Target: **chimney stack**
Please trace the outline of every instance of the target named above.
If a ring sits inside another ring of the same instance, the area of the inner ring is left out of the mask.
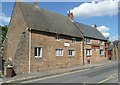
[[[67,14],[71,21],[73,22],[74,20],[74,15],[72,11],[70,10],[66,12],[68,13]]]
[[[38,8],[38,1],[35,1],[34,4],[34,6]]]
[[[97,28],[97,25],[95,24],[94,23],[93,28]]]

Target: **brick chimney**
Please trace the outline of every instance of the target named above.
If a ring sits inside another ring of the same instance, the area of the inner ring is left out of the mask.
[[[71,21],[73,22],[74,20],[74,15],[72,11],[70,10],[66,12],[68,13],[67,14]]]
[[[38,1],[35,1],[34,4],[34,6],[38,8]]]

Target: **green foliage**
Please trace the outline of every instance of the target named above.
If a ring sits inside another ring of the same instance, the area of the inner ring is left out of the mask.
[[[6,37],[7,32],[8,28],[8,26],[1,26],[0,24],[0,46],[1,46]]]

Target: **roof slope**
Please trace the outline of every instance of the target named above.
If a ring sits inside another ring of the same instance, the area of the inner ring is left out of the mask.
[[[77,28],[73,22],[71,22],[69,18],[65,16],[58,14],[57,14],[53,12],[48,11],[42,8],[38,8],[33,5],[22,2],[17,2],[15,3],[19,3],[20,8],[24,18],[29,28],[41,31],[50,32],[60,34],[71,36],[82,38],[83,38],[82,34],[81,33],[78,28]]]
[[[103,40],[107,40],[97,29],[92,27],[92,26],[87,25],[76,22],[75,23],[77,27],[78,27],[85,37],[90,37],[91,38]]]

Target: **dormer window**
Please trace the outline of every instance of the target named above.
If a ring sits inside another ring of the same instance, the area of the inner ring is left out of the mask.
[[[76,38],[72,38],[72,43],[76,43]]]
[[[60,41],[60,36],[58,35],[56,35],[56,41]]]
[[[87,38],[86,39],[86,44],[91,44],[91,39]]]
[[[101,45],[104,45],[104,42],[103,41],[99,41],[100,46]]]

